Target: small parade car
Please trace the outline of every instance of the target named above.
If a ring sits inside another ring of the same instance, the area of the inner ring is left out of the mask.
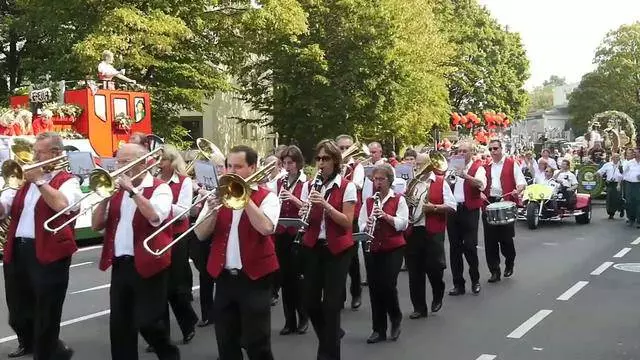
[[[566,191],[556,191],[553,185],[541,184],[533,184],[528,186],[523,193],[522,204],[518,209],[517,220],[526,221],[529,229],[534,229],[538,228],[540,221],[561,221],[565,218],[571,217],[575,217],[576,223],[581,224],[588,224],[591,220],[592,212],[591,195],[579,193],[574,194],[575,198],[575,204],[571,207],[570,200],[566,198]]]

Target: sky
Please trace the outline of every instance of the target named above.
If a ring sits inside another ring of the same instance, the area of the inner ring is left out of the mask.
[[[578,82],[584,74],[594,69],[593,60],[596,49],[610,30],[617,29],[620,25],[640,21],[640,0],[478,0],[481,4],[486,5],[493,16],[503,25],[508,25],[510,31],[520,32],[530,63],[530,78],[526,84],[526,88],[530,89],[541,84],[552,75],[564,76],[569,83]]]

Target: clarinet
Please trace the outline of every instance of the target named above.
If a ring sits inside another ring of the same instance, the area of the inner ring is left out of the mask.
[[[374,236],[377,221],[377,217],[373,216],[373,211],[377,208],[381,208],[381,204],[380,193],[376,192],[373,197],[373,202],[372,213],[370,217],[371,226],[366,229],[367,239],[363,245],[363,252],[369,253],[370,251],[371,243]]]
[[[314,190],[319,192],[323,184],[322,177],[322,171],[318,170],[313,182],[310,192]],[[308,223],[312,208],[312,202],[308,201],[302,206],[306,206],[306,210],[302,215],[301,219],[303,223],[308,224]],[[294,240],[294,244],[299,244],[306,230],[306,226],[303,225],[298,231]]]

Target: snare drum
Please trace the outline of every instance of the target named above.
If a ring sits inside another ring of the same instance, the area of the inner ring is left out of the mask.
[[[514,202],[506,201],[503,201],[490,204],[486,207],[485,211],[487,223],[491,225],[507,225],[512,223],[516,221],[517,216],[516,205]]]

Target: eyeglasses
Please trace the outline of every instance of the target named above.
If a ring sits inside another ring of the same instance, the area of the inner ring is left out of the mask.
[[[493,150],[498,150],[501,148],[499,147],[490,147],[490,150],[495,151]]]
[[[317,161],[315,162],[324,161],[322,162],[327,162],[331,160],[332,158],[329,156],[316,156],[315,160]]]
[[[349,149],[349,146],[340,146],[339,149],[343,151]]]

